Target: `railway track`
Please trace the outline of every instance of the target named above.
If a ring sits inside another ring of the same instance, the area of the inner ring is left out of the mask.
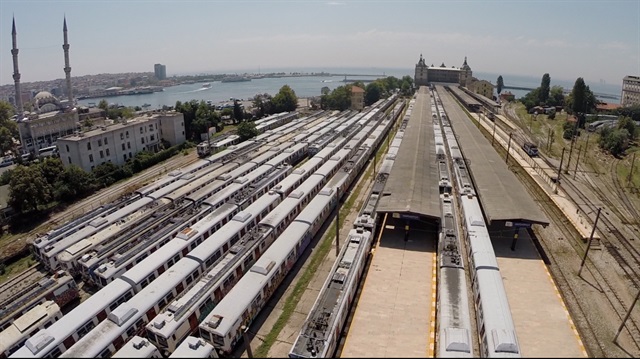
[[[4,307],[8,299],[15,297],[15,295],[45,277],[45,274],[39,270],[41,264],[35,264],[28,268],[24,271],[6,281],[0,285],[0,307]]]
[[[585,319],[578,321],[583,340],[588,347],[589,352],[597,357],[604,356],[611,351],[611,337],[603,334],[600,325],[595,316],[591,315],[588,301],[581,299],[585,296],[579,284],[572,285],[572,277],[576,277],[571,267],[563,266],[562,250],[557,253],[549,248],[549,244],[539,241],[551,263],[549,267],[567,302],[575,303],[571,307],[573,311],[578,311],[572,316]],[[577,255],[571,260],[575,262],[584,255],[584,243],[578,238],[582,237],[566,219],[564,215],[524,170],[513,171],[540,205],[547,215],[567,239],[572,239],[567,242]],[[607,227],[608,231],[626,250],[628,254],[624,254],[615,243],[607,238],[602,239],[604,244],[612,258],[619,263],[630,286],[638,288],[637,272],[635,268],[639,263],[640,254],[608,218],[601,214],[599,223]],[[622,296],[620,285],[616,286],[610,276],[612,272],[611,268],[592,261],[594,265],[586,266],[586,271],[595,281],[594,288],[603,295],[611,310],[621,322],[628,309],[632,299],[628,295]],[[627,321],[626,327],[630,334],[631,340],[636,349],[640,349],[640,330],[639,321],[632,316]],[[597,210],[597,206],[568,179],[562,182],[564,186],[571,186],[581,199],[575,203],[585,203],[594,214]],[[596,188],[596,193],[607,203],[612,206],[612,202],[600,189],[599,194],[597,186],[591,186]],[[493,134],[488,134],[489,140]],[[501,125],[501,129],[507,126]],[[545,160],[550,167],[549,162]]]

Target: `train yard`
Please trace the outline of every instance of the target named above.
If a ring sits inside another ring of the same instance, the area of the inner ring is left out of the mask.
[[[560,177],[560,189],[570,194],[582,214],[570,216],[552,203],[553,182],[528,167],[528,155],[509,141],[516,126],[503,116],[478,116],[475,112],[485,105],[455,87],[439,85],[421,88],[410,101],[392,96],[360,111],[321,111],[301,117],[296,113],[281,113],[260,122],[259,136],[241,143],[235,138],[199,146],[200,159],[173,171],[117,201],[106,204],[35,239],[32,250],[49,275],[34,268],[2,286],[3,352],[4,357],[209,357],[250,355],[264,341],[278,339],[267,355],[306,358],[341,356],[479,357],[574,356],[636,354],[640,332],[638,319],[631,315],[615,349],[593,318],[622,318],[636,286],[640,256],[624,227],[638,215],[620,187],[610,187],[622,197],[623,210],[593,182]],[[357,185],[358,204],[340,229],[340,244],[334,255],[326,255],[307,286],[294,295],[289,287],[298,281],[311,253],[319,250],[324,232]],[[582,221],[599,217],[595,248],[600,243],[606,256],[592,256],[582,272],[582,284],[562,262],[578,262],[586,241]],[[507,167],[497,154],[508,153],[521,168],[506,176]],[[608,304],[591,314],[596,305],[580,294],[585,288]],[[296,296],[294,320],[282,315],[289,297]],[[78,301],[78,285],[94,287],[93,295]],[[37,310],[46,313],[47,321],[30,319]],[[584,194],[585,187],[599,195],[597,200]],[[550,236],[559,232],[566,241],[552,241]],[[498,151],[486,152],[488,141]],[[615,271],[604,269],[614,263]]]

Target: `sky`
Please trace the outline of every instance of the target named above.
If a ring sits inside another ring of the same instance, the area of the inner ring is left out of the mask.
[[[64,78],[63,17],[67,20],[72,76],[106,73],[153,72],[154,63],[165,64],[167,76],[199,73],[266,72],[271,69],[293,71],[310,68],[329,71],[333,68],[400,68],[412,75],[421,53],[427,64],[461,67],[465,55],[473,71],[540,77],[547,72],[551,78],[573,81],[580,76],[586,81],[621,85],[624,75],[640,76],[640,0],[559,0],[545,1],[451,0],[377,1],[333,0],[329,1],[297,0],[284,1],[162,0],[39,0],[0,0],[0,84],[12,84],[11,28],[13,16],[16,22],[21,82],[43,81]]]

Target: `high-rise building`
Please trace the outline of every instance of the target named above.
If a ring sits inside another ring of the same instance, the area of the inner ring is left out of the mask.
[[[621,99],[621,106],[623,107],[636,105],[640,105],[640,77],[636,76],[625,76],[623,80]]]
[[[154,66],[154,70],[155,76],[158,80],[162,80],[166,79],[166,65],[159,64],[155,64]]]

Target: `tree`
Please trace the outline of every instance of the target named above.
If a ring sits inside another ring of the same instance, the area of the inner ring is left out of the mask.
[[[253,107],[255,110],[255,115],[257,118],[261,118],[266,115],[272,114],[274,113],[273,108],[272,96],[266,93],[262,94],[258,94],[254,96],[253,101]]]
[[[283,85],[280,90],[279,93],[274,96],[272,101],[274,106],[275,113],[295,111],[298,103],[298,99],[295,93],[288,85]]]
[[[233,115],[234,123],[238,123],[242,121],[244,116],[243,115],[243,110],[240,103],[237,99],[234,100]]]
[[[545,73],[542,78],[539,94],[539,102],[542,104],[546,104],[549,97],[550,87],[550,77],[548,73]]]
[[[104,99],[103,99],[99,102],[98,107],[98,108],[103,109],[101,110],[107,111],[109,107],[108,102]]]
[[[587,88],[583,79],[581,77],[576,80],[571,94],[572,100],[571,109],[573,113],[586,113],[586,90]]]
[[[329,87],[325,86],[321,88],[321,95],[325,95],[330,93],[331,91]]]
[[[91,193],[96,189],[96,180],[92,172],[87,172],[75,165],[68,165],[60,175],[54,186],[54,196],[57,200],[62,201],[70,202],[78,198],[82,198]]]
[[[10,188],[9,201],[10,206],[18,213],[25,213],[38,210],[38,206],[48,204],[52,197],[52,188],[48,183],[37,166],[27,166],[17,165],[13,171],[9,184]]]
[[[548,101],[548,105],[553,106],[564,106],[565,98],[564,93],[564,89],[560,86],[553,86],[550,90],[550,95]]]
[[[5,127],[0,127],[0,152],[1,150],[3,155],[7,152],[13,150],[14,148],[13,138],[10,131]]]
[[[335,89],[329,94],[321,96],[321,108],[325,110],[329,109],[343,111],[349,108],[351,104],[351,93],[350,89],[351,85],[343,85],[345,86],[340,86]]]
[[[379,81],[375,81],[366,86],[365,90],[364,101],[366,106],[372,105],[372,104],[376,102],[381,98],[383,90],[383,88],[380,83],[377,82]]]
[[[503,78],[500,74],[497,80],[497,92],[499,96],[504,86]]]
[[[630,139],[635,139],[636,135],[636,126],[632,119],[629,117],[623,117],[619,118],[617,126],[619,129],[623,129],[627,130]]]
[[[62,172],[64,172],[64,167],[61,160],[58,158],[46,157],[38,166],[42,174],[46,181],[49,185],[53,186]]]
[[[258,135],[258,131],[254,122],[248,121],[243,121],[238,125],[237,129],[237,133],[240,138],[240,141],[244,141]]]

